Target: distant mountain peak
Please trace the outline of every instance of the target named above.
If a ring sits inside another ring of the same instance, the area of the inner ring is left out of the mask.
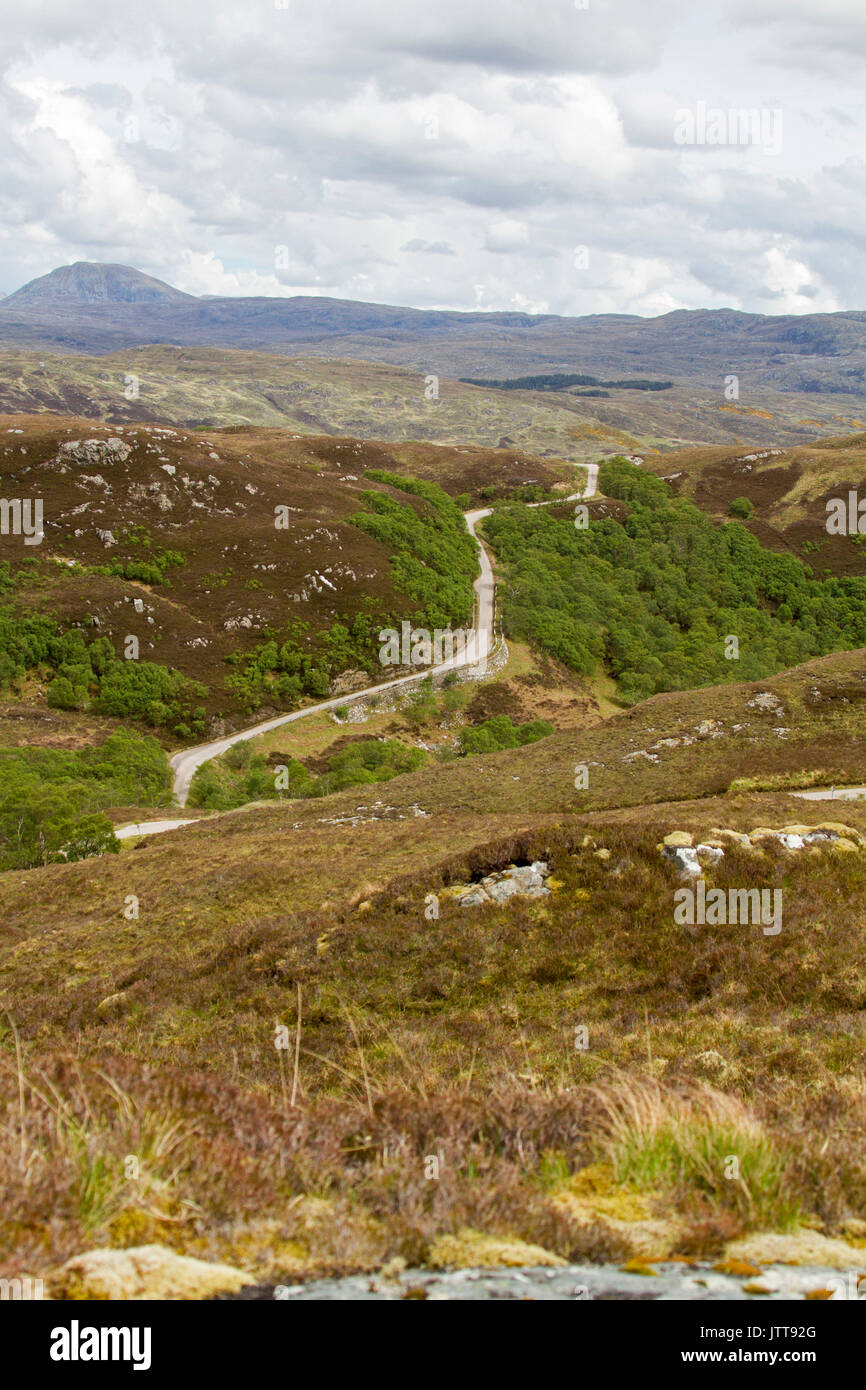
[[[186,294],[166,283],[126,265],[79,261],[56,269],[29,282],[4,300],[4,305],[14,304],[53,307],[68,305],[128,304],[176,304],[194,301],[194,297]]]

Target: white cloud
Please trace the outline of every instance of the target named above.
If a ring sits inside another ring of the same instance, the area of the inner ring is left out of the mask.
[[[7,291],[62,262],[77,259],[128,261],[195,294],[327,294],[425,306],[564,312],[664,312],[671,308],[725,305],[769,312],[861,306],[866,298],[862,129],[866,105],[852,56],[866,50],[862,0],[720,0],[711,11],[664,0],[594,0],[582,11],[569,0],[401,0],[289,0],[287,9],[222,0],[151,0],[145,11],[126,11],[105,0],[53,0],[51,7],[13,7],[3,30],[7,56],[0,74],[0,113],[9,135],[0,149],[0,282]],[[673,111],[700,101],[728,108],[755,105],[783,110],[785,143],[778,158],[751,149],[680,149],[673,140]],[[575,246],[587,247],[588,264],[575,266]]]

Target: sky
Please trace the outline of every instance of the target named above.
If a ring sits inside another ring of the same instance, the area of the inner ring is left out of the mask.
[[[6,293],[62,264],[78,260],[124,262],[197,295],[321,295],[420,307],[567,314],[627,313],[651,316],[678,309],[727,307],[770,314],[866,309],[866,2],[860,0],[276,0],[150,0],[142,8],[104,0],[0,0],[0,289]]]

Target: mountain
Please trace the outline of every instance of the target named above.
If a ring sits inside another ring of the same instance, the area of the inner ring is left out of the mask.
[[[30,306],[44,310],[74,306],[152,304],[169,305],[195,302],[194,298],[161,281],[128,266],[90,262],[78,262],[59,268],[26,284],[3,301],[5,306],[14,305],[20,309]]]
[[[425,310],[320,297],[196,298],[128,267],[80,263],[56,270],[0,301],[0,343],[23,348],[102,354],[148,344],[258,350],[286,356],[306,355],[365,359],[453,377],[504,378],[542,372],[581,372],[602,377],[668,377],[686,384],[711,384],[721,397],[726,377],[738,376],[742,400],[764,388],[866,404],[866,314],[858,312],[807,315],[765,316],[728,310],[680,310],[651,319],[628,315],[560,316]]]

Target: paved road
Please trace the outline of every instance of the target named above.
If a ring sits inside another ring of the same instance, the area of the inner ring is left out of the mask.
[[[491,509],[478,509],[464,514],[467,526],[478,546],[480,574],[474,585],[475,597],[474,631],[465,651],[436,666],[424,668],[411,675],[384,682],[355,693],[333,698],[272,719],[214,741],[181,751],[171,759],[174,795],[180,807],[185,806],[193,776],[204,763],[223,754],[235,744],[257,737],[289,723],[356,702],[360,698],[414,684],[431,675],[440,675],[450,670],[483,664],[493,648],[493,627],[495,600],[495,585],[490,558],[475,529],[482,520],[491,514]],[[581,498],[590,499],[597,490],[599,464],[584,464],[588,477],[584,490],[557,501],[570,501]],[[538,506],[552,503],[532,504]]]
[[[164,819],[137,823],[132,823],[115,829],[114,834],[116,839],[124,839],[160,833],[191,824],[196,823],[194,819]]]
[[[866,786],[842,786],[838,787],[828,787],[816,788],[806,791],[795,791],[792,795],[805,799],[818,801],[829,800],[856,800],[866,796]]]

